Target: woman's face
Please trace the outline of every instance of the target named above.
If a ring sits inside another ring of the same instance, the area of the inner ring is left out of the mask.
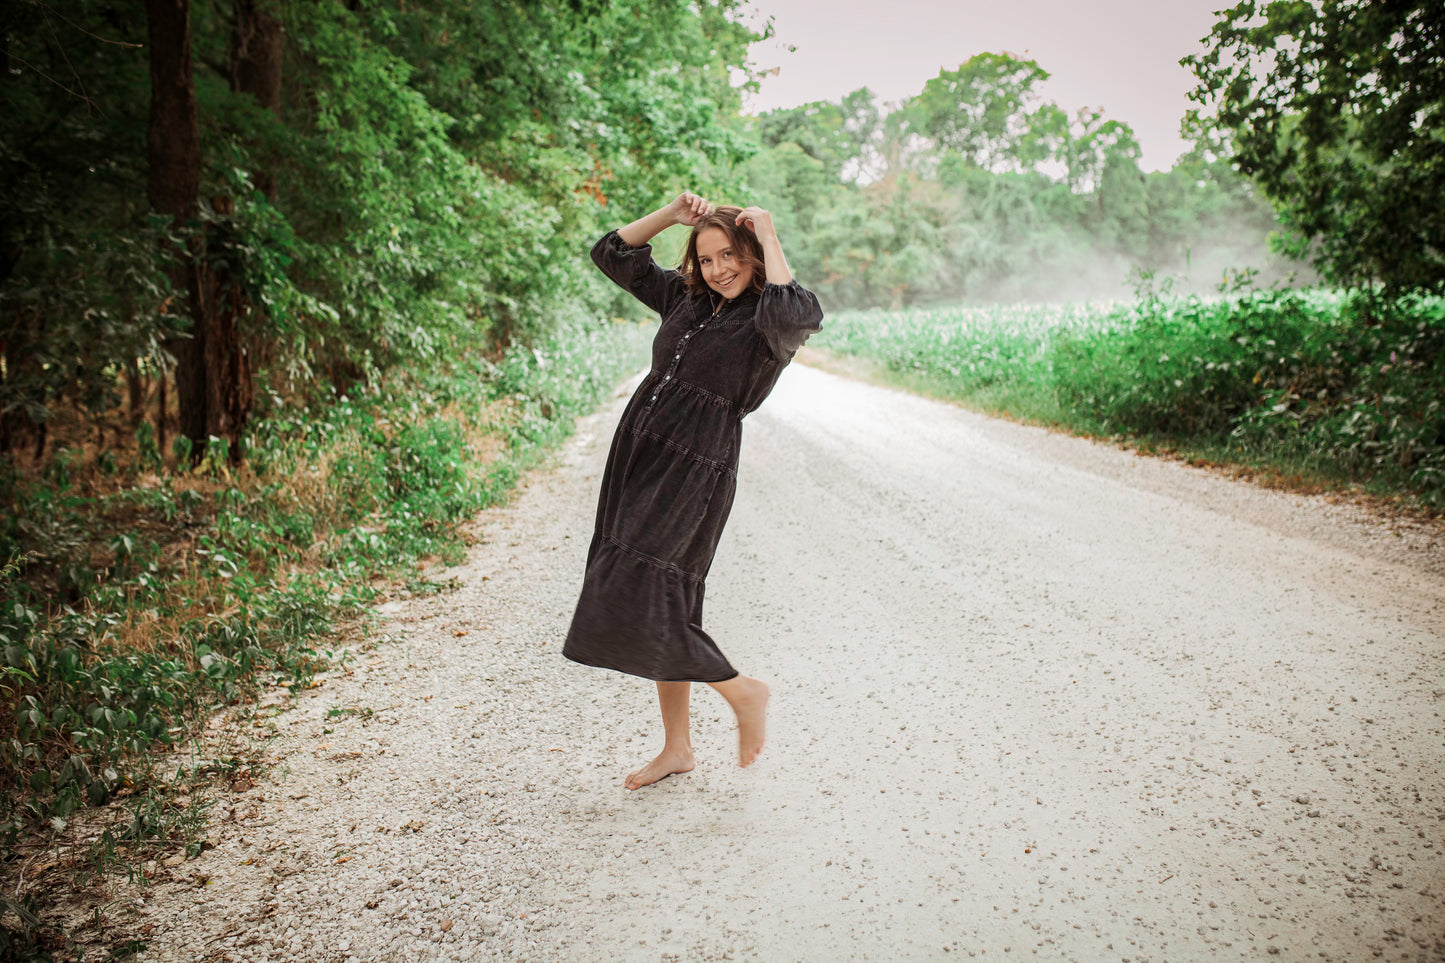
[[[754,267],[739,262],[727,234],[719,227],[709,227],[698,233],[696,245],[698,263],[704,282],[713,290],[729,300],[748,290],[753,278]]]

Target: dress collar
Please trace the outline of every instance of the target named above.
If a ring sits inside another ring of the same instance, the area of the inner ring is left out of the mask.
[[[719,296],[709,288],[706,293],[709,312],[719,314],[740,306],[752,305],[759,297],[758,293],[750,289],[734,298],[726,300],[719,306]]]

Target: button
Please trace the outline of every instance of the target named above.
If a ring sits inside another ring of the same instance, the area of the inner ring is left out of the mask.
[[[657,399],[657,395],[655,394],[651,397],[650,401],[651,401],[655,402]]]
[[[671,374],[669,374],[665,376],[663,380],[666,381],[670,380],[671,376]]]
[[[679,352],[678,354],[675,354],[674,358],[675,360],[679,360],[681,356]]]

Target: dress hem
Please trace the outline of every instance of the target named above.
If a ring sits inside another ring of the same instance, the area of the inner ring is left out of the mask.
[[[590,667],[605,669],[657,682],[696,682],[702,684],[711,684],[725,682],[738,677],[742,674],[735,669],[730,675],[714,679],[706,679],[697,677],[675,678],[662,678],[603,663],[599,661],[587,661],[564,651],[562,655],[570,661]]]

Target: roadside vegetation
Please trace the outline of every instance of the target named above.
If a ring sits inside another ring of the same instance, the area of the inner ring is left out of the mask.
[[[251,701],[267,687],[302,688],[365,641],[369,613],[381,598],[446,592],[445,568],[463,560],[470,537],[464,525],[481,510],[506,499],[516,479],[645,361],[650,329],[634,323],[573,320],[533,346],[514,345],[493,361],[479,356],[431,371],[391,377],[324,403],[281,408],[247,430],[248,458],[232,466],[218,444],[193,468],[183,439],[164,455],[145,431],[129,449],[64,446],[40,468],[0,475],[0,493],[13,508],[0,535],[0,551],[13,561],[0,576],[0,673],[15,714],[0,719],[0,841],[7,859],[32,869],[32,881],[138,865],[176,850],[199,852],[205,784],[253,776],[246,753],[198,754],[190,748],[215,712]],[[8,939],[38,950],[44,889],[0,902],[21,925]],[[109,806],[111,814],[68,833],[68,822],[95,806]]]
[[[1207,461],[1250,466],[1296,485],[1359,488],[1437,512],[1445,509],[1445,298],[1422,296],[1377,304],[1361,294],[1317,290],[1252,292],[1216,297],[1145,297],[1116,305],[1014,306],[847,312],[831,316],[816,345],[837,354],[866,359],[886,381],[976,408],[1087,435],[1114,438]]]

